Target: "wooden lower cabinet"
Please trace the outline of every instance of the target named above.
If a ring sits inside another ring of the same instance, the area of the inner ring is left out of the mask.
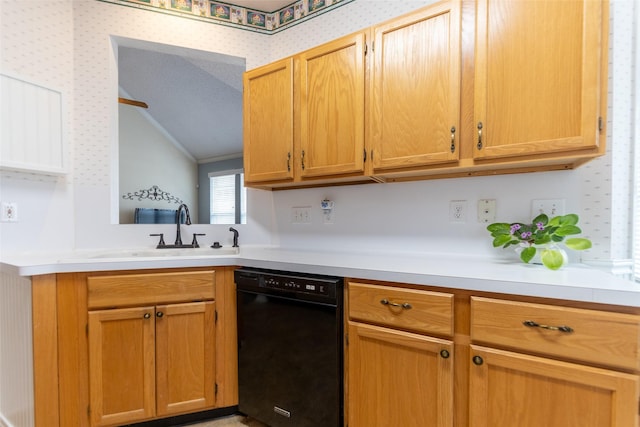
[[[238,403],[237,366],[236,299],[233,278],[234,267],[196,268],[76,273],[60,273],[34,282],[33,307],[49,307],[34,316],[34,347],[40,350],[34,356],[35,387],[38,391],[35,402],[36,427],[64,427],[117,426],[219,408],[232,407]],[[43,330],[39,325],[53,325]]]
[[[155,416],[155,345],[154,307],[137,307],[133,308],[89,312],[89,361],[91,425],[100,426],[143,420]]]
[[[470,385],[470,427],[516,426],[521,427],[628,427],[637,426],[638,388],[638,376],[615,371],[512,352],[471,345]]]
[[[470,291],[398,283],[354,280],[350,279],[346,290],[347,340],[345,367],[346,417],[349,427],[427,426],[444,427],[638,427],[640,391],[640,310],[636,308]]]
[[[164,416],[212,408],[215,404],[215,335],[214,320],[215,302],[203,302],[93,311],[89,313],[89,352],[91,424],[95,426],[111,425],[148,419],[157,416]]]
[[[353,427],[386,427],[390,426],[417,427],[429,426],[438,427],[453,427],[453,343],[449,341],[397,330],[354,322],[349,322],[348,368],[348,426]]]

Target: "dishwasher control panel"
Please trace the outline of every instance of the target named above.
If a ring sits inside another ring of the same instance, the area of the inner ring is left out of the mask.
[[[300,298],[306,298],[335,300],[342,289],[343,278],[334,276],[278,271],[280,270],[256,269],[247,267],[243,267],[235,271],[234,276],[238,290],[243,290],[255,292],[263,292],[286,293],[290,295],[296,295]]]
[[[328,284],[314,279],[298,278],[292,278],[280,276],[267,276],[269,275],[263,277],[263,282],[260,286],[267,288],[285,290],[323,295],[329,295],[329,289]]]

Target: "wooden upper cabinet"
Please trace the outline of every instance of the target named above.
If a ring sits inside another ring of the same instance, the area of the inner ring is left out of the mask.
[[[601,98],[601,53],[603,6],[602,1],[538,1],[478,0],[476,12],[476,37],[474,123],[475,138],[474,159],[485,159],[565,152],[597,148],[599,144],[599,125]]]
[[[298,56],[300,81],[300,105],[299,112],[300,134],[300,177],[313,177],[360,173],[364,173],[365,61],[365,32],[355,34],[344,37],[302,53]]]
[[[373,65],[371,73],[371,98],[370,133],[374,173],[391,169],[418,167],[438,163],[455,161],[459,158],[460,110],[460,66],[461,56],[460,33],[460,0],[453,0],[439,3],[376,27],[373,31],[374,37]]]
[[[292,180],[294,175],[293,158],[294,130],[293,126],[294,106],[294,98],[293,58],[287,58],[271,64],[246,72],[243,79],[244,91],[243,124],[244,138],[244,162],[245,182],[254,183]]]

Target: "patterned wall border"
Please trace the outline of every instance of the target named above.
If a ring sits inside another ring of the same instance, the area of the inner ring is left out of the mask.
[[[231,4],[213,0],[97,0],[105,2],[157,12],[248,30],[268,34],[273,34],[356,0],[298,0],[283,8],[273,12],[267,12],[249,9]]]

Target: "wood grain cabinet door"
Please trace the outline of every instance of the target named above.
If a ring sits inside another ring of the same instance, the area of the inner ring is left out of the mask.
[[[300,165],[302,177],[331,176],[364,172],[365,68],[365,33],[357,33],[331,42],[299,54],[300,74],[300,107],[299,111],[300,135]]]
[[[90,311],[88,315],[89,327],[90,399],[90,417],[92,426],[103,426],[129,423],[150,418],[155,415],[155,312],[153,306],[107,310]]]
[[[371,106],[370,133],[374,174],[391,169],[408,168],[455,161],[459,158],[460,122],[460,67],[461,55],[460,32],[460,0],[453,0],[440,3],[374,28],[373,64],[371,74]]]
[[[470,427],[516,426],[521,427],[638,427],[638,393],[639,377],[635,375],[505,351],[472,345],[470,367]]]
[[[476,11],[476,37],[474,123],[476,133],[474,152],[475,159],[490,159],[548,153],[556,153],[597,148],[600,142],[599,124],[601,93],[601,49],[603,10],[602,2],[593,0],[575,1],[534,1],[478,0]]]
[[[353,427],[387,427],[391,426],[414,427],[453,427],[453,345],[451,341],[365,324],[349,322],[349,333],[347,386],[348,390],[348,426]]]
[[[162,416],[211,408],[215,406],[215,302],[203,302],[165,305],[156,307],[156,349],[157,415]]]
[[[244,91],[243,100],[244,163],[245,181],[249,183],[275,182],[293,180],[294,174],[293,158],[294,130],[293,124],[294,110],[294,99],[293,58],[287,58],[247,72],[243,76]]]

